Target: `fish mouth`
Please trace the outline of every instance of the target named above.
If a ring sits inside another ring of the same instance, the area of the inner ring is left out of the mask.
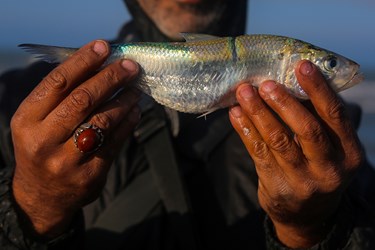
[[[349,81],[340,88],[340,91],[353,87],[355,85],[356,85],[364,80],[364,76],[362,72],[356,72]]]

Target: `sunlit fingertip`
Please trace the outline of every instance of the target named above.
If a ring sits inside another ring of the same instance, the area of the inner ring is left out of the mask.
[[[121,65],[123,68],[124,69],[132,73],[138,72],[137,71],[138,69],[138,65],[134,62],[130,60],[123,60],[121,63]]]
[[[304,61],[302,61],[299,66],[299,72],[303,75],[308,76],[312,74],[314,70],[314,66],[313,65],[310,61],[306,60]]]
[[[270,93],[274,91],[277,87],[277,86],[276,82],[272,81],[267,81],[263,82],[260,86],[260,90],[264,93]]]
[[[108,50],[108,46],[107,45],[104,41],[98,40],[97,42],[96,40],[93,46],[93,50],[97,55],[102,56],[106,54]]]
[[[249,101],[251,99],[255,96],[255,90],[253,86],[249,84],[243,84],[239,86],[238,91],[239,96],[243,99],[247,101]]]
[[[233,117],[238,118],[242,117],[242,110],[240,106],[234,106],[230,108],[230,112]]]

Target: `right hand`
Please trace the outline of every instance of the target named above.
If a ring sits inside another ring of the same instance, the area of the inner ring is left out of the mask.
[[[46,76],[22,103],[12,118],[11,126],[16,164],[13,182],[13,189],[14,197],[23,215],[30,224],[31,228],[37,235],[47,237],[54,237],[64,232],[69,226],[74,216],[80,208],[97,198],[105,183],[108,170],[113,160],[123,143],[139,120],[139,109],[136,105],[139,99],[139,92],[130,86],[130,82],[138,74],[138,68],[135,63],[125,60],[115,62],[98,71],[109,55],[111,50],[107,42],[101,41],[94,41],[83,47],[67,60]],[[74,144],[72,136],[78,126],[85,122],[89,122],[102,129],[105,137],[103,145],[94,153],[84,154],[79,151]],[[108,101],[121,87],[126,89],[110,101]]]

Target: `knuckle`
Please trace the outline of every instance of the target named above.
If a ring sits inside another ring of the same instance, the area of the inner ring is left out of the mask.
[[[61,178],[61,177],[65,178],[70,170],[71,169],[66,166],[72,166],[72,160],[64,154],[58,154],[45,161],[45,165],[47,166],[46,172],[47,170],[49,175],[52,178]]]
[[[338,98],[333,98],[335,99],[331,100],[327,106],[326,114],[327,114],[329,119],[332,120],[336,120],[340,121],[344,119],[345,115],[345,110],[344,103]]]
[[[64,120],[70,116],[72,115],[72,110],[69,104],[67,105],[63,105],[58,109],[55,112],[56,119],[55,121],[59,126],[65,123]]]
[[[27,151],[29,156],[32,156],[29,158],[33,159],[33,157],[38,156],[43,155],[46,147],[44,146],[49,144],[43,142],[43,141],[34,140],[32,143],[28,143],[31,145],[26,148],[25,147],[25,151]],[[35,157],[37,158],[39,157]]]
[[[363,151],[360,149],[357,151],[352,152],[354,153],[348,154],[347,161],[348,162],[347,165],[348,170],[352,170],[354,171],[358,169],[363,163],[365,161],[365,157]]]
[[[304,122],[301,129],[301,134],[302,138],[308,141],[315,142],[320,142],[324,140],[324,133],[322,128],[319,122],[315,120],[310,120],[305,122]]]
[[[320,189],[321,189],[320,192],[325,193],[331,193],[336,191],[342,187],[344,183],[344,178],[337,169],[332,169],[331,171],[327,171],[326,180],[324,184],[325,185],[322,185]]]
[[[265,158],[269,155],[269,151],[268,147],[266,143],[262,141],[255,141],[253,144],[254,152],[255,156],[259,158]]]
[[[117,83],[121,81],[121,77],[119,73],[114,68],[110,67],[103,71],[103,76],[104,83],[107,83],[108,85],[112,85],[112,83]]]
[[[68,75],[69,75],[68,70],[63,67],[59,67],[52,71],[44,80],[44,85],[47,90],[60,90],[64,89],[67,85],[67,81]]]
[[[289,136],[289,135],[282,131],[278,130],[273,132],[269,135],[268,141],[269,139],[269,146],[273,149],[280,152],[284,152],[288,150],[291,144],[291,140]]]
[[[86,113],[92,107],[93,103],[93,98],[91,93],[87,89],[81,88],[77,88],[79,89],[74,90],[70,96],[69,97],[68,108],[67,110],[73,109],[70,113],[75,111],[79,113]]]
[[[79,52],[75,54],[74,64],[77,65],[78,65],[82,68],[86,68],[86,69],[91,67],[90,59],[86,54],[80,53]]]
[[[42,84],[44,85],[39,86],[31,92],[29,96],[25,99],[25,103],[26,102],[30,104],[31,104],[39,102],[46,97],[48,93],[48,89],[46,86],[46,84]]]
[[[99,127],[100,128],[105,130],[111,128],[113,124],[113,118],[107,113],[98,113],[92,117],[92,123]]]
[[[16,112],[11,119],[10,124],[10,125],[12,132],[18,131],[19,129],[22,125],[26,119],[25,120],[23,116],[20,112]]]
[[[298,195],[299,193],[300,199],[305,200],[306,200],[310,199],[316,192],[317,194],[318,188],[316,184],[313,180],[309,179],[308,180],[304,180],[304,181],[300,187],[298,188],[299,190]]]
[[[30,121],[30,117],[29,119],[27,112],[21,112],[17,111],[13,116],[10,121],[10,128],[12,136],[19,135],[21,135],[16,138],[21,139],[25,139],[29,138],[29,134],[28,133],[33,129],[34,123]]]

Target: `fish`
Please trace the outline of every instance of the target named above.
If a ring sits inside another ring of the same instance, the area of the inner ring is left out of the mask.
[[[161,43],[149,42],[136,42],[111,45],[111,54],[104,65],[108,65],[118,59],[129,59],[138,63],[140,67],[140,73],[135,83],[136,87],[151,97],[157,102],[169,108],[185,113],[208,114],[216,110],[237,104],[235,92],[238,85],[244,82],[249,83],[258,88],[261,82],[268,80],[273,80],[283,85],[292,95],[301,100],[310,99],[298,82],[294,70],[299,60],[309,60],[318,67],[334,91],[339,92],[354,86],[363,80],[359,64],[341,55],[294,38],[284,36],[260,34],[244,35],[233,37],[219,37],[205,34],[181,33],[185,41]],[[61,63],[73,54],[78,49],[34,44],[21,44],[20,47],[32,53],[37,54],[39,58],[51,63]]]

